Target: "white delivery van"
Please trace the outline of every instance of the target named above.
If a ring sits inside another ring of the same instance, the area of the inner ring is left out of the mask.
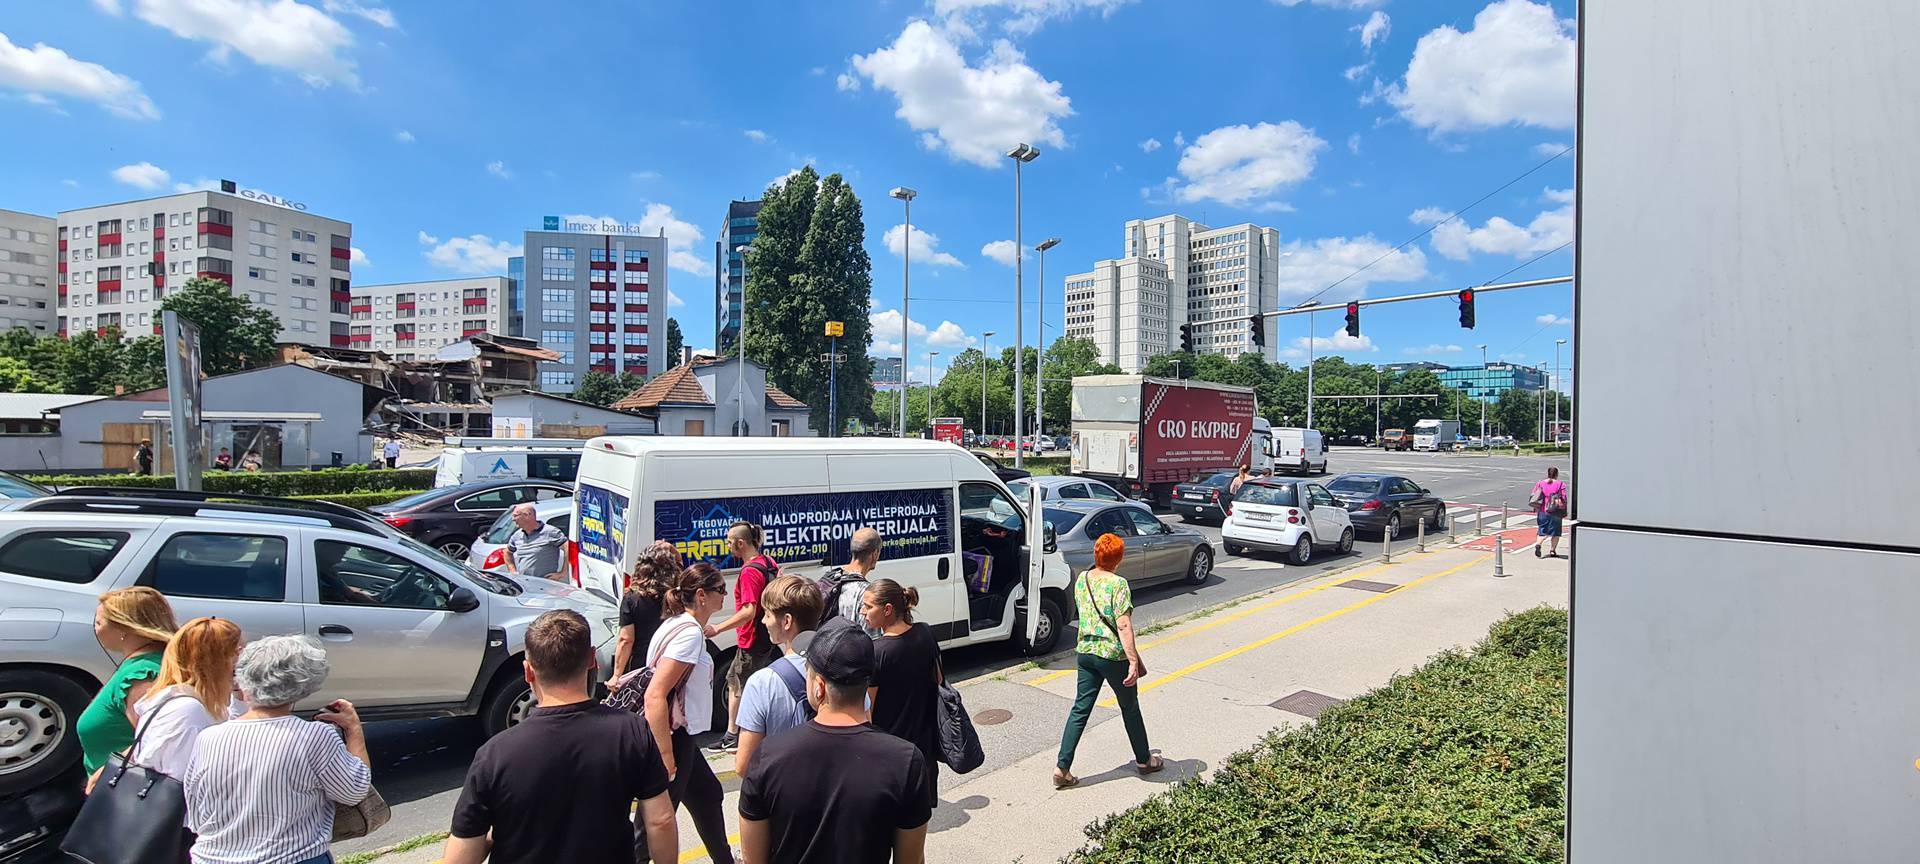
[[[447,437],[438,462],[435,479],[436,488],[494,479],[543,479],[566,483],[574,482],[585,439],[458,437]]]
[[[871,438],[772,438],[612,436],[590,439],[582,456],[570,536],[577,542],[581,584],[619,595],[641,552],[658,539],[672,543],[688,564],[705,561],[721,569],[732,582],[742,563],[731,556],[724,535],[737,519],[762,525],[766,552],[783,572],[815,580],[829,567],[846,563],[851,534],[860,527],[874,527],[883,534],[883,556],[874,573],[919,591],[914,620],[927,623],[943,648],[1016,638],[1033,655],[1051,652],[1066,625],[1071,573],[1047,530],[1042,550],[1030,550],[1024,507],[978,458],[952,443],[928,440]],[[1028,596],[1041,598],[1032,640],[1027,639]],[[731,631],[714,637],[722,651],[733,648]],[[1038,576],[1029,573],[1029,555],[1042,555]]]
[[[1328,463],[1328,456],[1323,434],[1317,430],[1294,427],[1277,427],[1272,429],[1273,465],[1276,470],[1287,470],[1302,475],[1316,472],[1325,474]]]

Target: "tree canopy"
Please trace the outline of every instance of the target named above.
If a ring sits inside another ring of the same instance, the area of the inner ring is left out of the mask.
[[[602,406],[608,406],[640,388],[646,379],[632,372],[622,372],[618,376],[598,370],[581,375],[570,398]]]
[[[131,392],[165,387],[164,344],[160,335],[145,334],[127,342],[118,328],[109,327],[99,331],[84,330],[65,337],[35,334],[21,327],[0,335],[0,359],[13,359],[30,373],[26,385],[38,392],[111,395],[118,389]],[[195,324],[200,332],[202,373],[216,375],[267,364],[274,358],[279,322],[272,312],[255,306],[245,296],[233,294],[223,281],[197,277],[171,293],[161,303],[161,311],[174,311]]]

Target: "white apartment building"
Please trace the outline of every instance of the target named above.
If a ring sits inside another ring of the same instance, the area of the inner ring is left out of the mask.
[[[56,234],[57,224],[54,218],[0,209],[0,330],[26,328],[39,335],[55,330]]]
[[[57,221],[57,329],[63,333],[118,327],[127,338],[159,331],[161,299],[198,275],[218,279],[277,316],[281,324],[279,341],[347,347],[350,292],[351,229],[349,223],[314,215],[302,204],[221,181],[222,191],[198,191],[60,212]]]
[[[1249,223],[1213,228],[1178,215],[1126,222],[1126,258],[1097,262],[1093,271],[1066,277],[1066,335],[1093,338],[1103,361],[1113,362],[1132,373],[1141,370],[1152,355],[1179,349],[1178,327],[1190,323],[1194,351],[1234,357],[1253,349],[1250,317],[1260,312],[1273,311],[1278,305],[1279,231]],[[1277,347],[1270,321],[1265,356],[1274,360]]]
[[[398,361],[433,357],[440,347],[479,333],[509,336],[507,319],[508,277],[490,276],[367,286],[357,284],[351,288],[349,347],[384,351]]]

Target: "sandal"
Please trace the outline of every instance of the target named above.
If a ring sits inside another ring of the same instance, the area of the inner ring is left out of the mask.
[[[1155,754],[1148,763],[1135,763],[1136,771],[1142,775],[1147,775],[1159,772],[1166,767],[1163,759],[1159,756]]]
[[[1055,770],[1053,777],[1053,782],[1055,790],[1061,790],[1074,787],[1079,783],[1079,778],[1066,771],[1060,770]]]

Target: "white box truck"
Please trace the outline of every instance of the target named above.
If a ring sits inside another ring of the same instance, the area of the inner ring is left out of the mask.
[[[1460,442],[1460,422],[1453,420],[1424,419],[1417,422],[1413,431],[1413,451],[1448,451],[1456,448]]]

